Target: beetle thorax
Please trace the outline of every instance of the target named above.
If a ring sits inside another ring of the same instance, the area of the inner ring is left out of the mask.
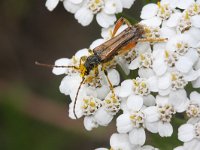
[[[100,65],[100,57],[97,55],[92,55],[90,56],[86,59],[86,60],[84,64],[85,69],[86,67],[85,75],[88,75],[89,74],[91,70],[98,66],[99,63]]]

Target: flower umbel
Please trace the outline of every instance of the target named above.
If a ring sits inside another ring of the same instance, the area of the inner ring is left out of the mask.
[[[184,120],[185,124],[181,125],[178,130],[178,139],[185,143],[181,146],[174,149],[177,150],[187,150],[191,149],[200,150],[200,94],[198,93],[200,86],[200,0],[162,0],[158,3],[149,3],[143,7],[140,15],[141,21],[136,25],[132,25],[125,19],[119,19],[115,26],[112,26],[116,20],[116,15],[122,12],[124,8],[130,8],[135,0],[47,0],[46,5],[51,12],[60,1],[62,2],[66,10],[73,13],[78,22],[84,26],[89,25],[95,16],[99,25],[103,27],[101,37],[93,42],[88,49],[79,50],[72,58],[62,58],[57,60],[53,66],[53,73],[57,75],[65,75],[60,85],[60,92],[71,97],[71,101],[69,108],[69,116],[73,119],[83,118],[84,127],[89,131],[100,126],[108,126],[112,119],[116,119],[117,132],[112,135],[110,139],[110,150],[156,150],[156,148],[149,146],[144,146],[147,138],[153,134],[158,133],[160,137],[169,137],[175,134],[173,126],[177,118]],[[106,148],[100,148],[97,150],[109,150]],[[146,137],[146,130],[150,132]],[[124,21],[127,25],[122,25]]]

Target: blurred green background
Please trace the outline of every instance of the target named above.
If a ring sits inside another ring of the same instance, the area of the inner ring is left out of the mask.
[[[100,28],[94,20],[90,26],[83,27],[75,20],[73,15],[65,11],[61,2],[53,12],[49,12],[45,7],[45,0],[0,0],[0,63],[1,67],[0,72],[0,150],[89,150],[101,147],[109,147],[109,139],[111,134],[116,131],[115,122],[108,127],[100,128],[94,130],[90,132],[86,131],[83,126],[83,119],[77,121],[69,119],[67,107],[70,99],[59,92],[59,84],[64,76],[56,76],[52,74],[50,69],[37,67],[33,64],[36,60],[42,62],[53,64],[56,59],[64,57],[70,57],[78,50],[82,48],[87,48],[96,39],[100,37]],[[148,139],[147,143],[153,142],[153,145],[165,150],[171,149],[180,144],[176,139],[176,132],[172,139],[167,138],[160,140],[158,134]],[[142,5],[146,1],[137,0],[135,4],[130,10],[126,10],[123,15],[129,18],[132,17],[138,21]],[[180,122],[175,124],[180,124]]]

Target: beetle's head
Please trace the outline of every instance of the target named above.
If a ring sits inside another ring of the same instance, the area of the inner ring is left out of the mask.
[[[88,57],[85,62],[83,66],[84,66],[85,69],[83,69],[84,73],[84,75],[88,75],[92,69],[94,69],[100,62],[99,57],[96,55],[92,55]]]

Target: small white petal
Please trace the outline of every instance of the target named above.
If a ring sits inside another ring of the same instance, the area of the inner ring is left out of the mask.
[[[110,149],[104,148],[97,148],[94,150],[108,150]]]
[[[155,106],[151,106],[149,107],[148,107],[145,109],[143,111],[145,115],[147,123],[148,122],[155,122],[159,120],[160,116],[158,110],[159,109]]]
[[[168,104],[169,102],[169,98],[170,97],[166,96],[157,95],[156,98],[156,104],[159,106],[163,106]]]
[[[102,99],[104,99],[109,92],[110,90],[109,86],[103,85],[99,88],[97,88],[95,89],[97,96],[96,94],[97,98]],[[93,92],[95,93],[93,88],[92,91]]]
[[[102,126],[106,126],[112,121],[113,115],[109,114],[104,108],[99,108],[95,114],[94,117],[97,123]]]
[[[168,73],[158,79],[158,88],[161,89],[166,89],[170,87],[171,83],[171,75]]]
[[[165,62],[164,63],[164,58],[159,58],[153,62],[153,69],[158,76],[160,76],[164,74],[167,70],[168,67],[167,66]]]
[[[80,84],[81,80],[82,80],[80,76],[78,75],[76,76],[65,76],[61,82],[60,87],[59,85],[60,92],[66,95],[69,95],[71,91],[76,90]]]
[[[183,89],[179,89],[181,90],[172,91],[170,92],[169,99],[169,103],[173,105],[176,111],[181,112],[179,111],[184,111],[184,108],[187,106],[185,106],[188,102],[187,95],[186,91]]]
[[[126,80],[121,83],[121,88],[119,94],[120,97],[126,97],[130,95],[131,95],[133,88],[133,81],[131,80]]]
[[[160,121],[158,127],[158,131],[160,136],[163,137],[167,137],[171,136],[173,132],[173,128],[171,124],[169,123],[164,123]]]
[[[185,150],[183,146],[179,146],[173,149],[174,150]]]
[[[183,56],[181,57],[178,58],[180,59],[176,62],[175,66],[177,70],[183,73],[188,73],[192,68],[193,64],[187,57]]]
[[[74,110],[74,101],[72,101],[69,105],[69,116],[72,120],[73,119],[81,118],[83,115],[82,108],[81,110],[82,99],[78,99],[76,104],[75,111],[77,118],[75,117]]]
[[[143,98],[141,96],[135,95],[130,95],[127,100],[127,106],[129,110],[134,111],[138,111],[142,108],[143,104]]]
[[[167,21],[167,26],[170,27],[176,27],[177,26],[182,15],[183,14],[179,12],[175,12],[177,13],[172,14],[168,20]]]
[[[132,123],[130,119],[130,115],[128,114],[123,114],[119,116],[116,121],[117,131],[120,133],[126,133],[132,130],[133,128],[133,127]]]
[[[199,55],[196,49],[190,48],[186,54],[184,56],[188,58],[193,64],[198,61],[199,57]]]
[[[45,5],[49,11],[53,11],[53,8],[54,10],[57,5],[58,5],[59,1],[60,0],[47,0],[45,4]]]
[[[139,57],[138,57],[132,61],[129,66],[129,69],[134,70],[138,68],[139,66]]]
[[[191,17],[191,22],[194,27],[200,28],[200,15],[196,15]]]
[[[119,134],[116,133],[112,134],[112,135],[110,139],[110,145],[112,148],[118,150],[116,149],[131,150],[132,148],[132,146],[129,141],[129,138],[128,134]]]
[[[84,128],[85,126],[86,130],[90,131],[94,128],[97,128],[98,126],[98,125],[95,120],[92,116],[86,116],[84,119],[84,123],[83,121],[84,124]]]
[[[200,88],[200,77],[198,78],[194,81],[192,81],[192,86],[195,88]]]
[[[199,122],[200,121],[200,117],[195,117],[197,118],[191,118],[186,122],[189,124],[194,124]]]
[[[191,140],[195,137],[195,134],[194,125],[190,124],[183,124],[185,125],[181,125],[178,130],[178,139],[182,141],[183,142],[187,142]]]
[[[200,59],[198,59],[194,67],[194,69],[198,70],[199,68],[200,70]]]
[[[142,18],[140,19],[149,19],[155,16],[156,16],[156,15],[158,11],[158,5],[151,3],[146,5],[142,8],[142,9],[140,17]]]
[[[82,3],[83,0],[63,0],[65,1],[69,1],[74,4],[78,4]]]
[[[162,60],[164,58],[164,54],[166,47],[166,43],[155,43],[153,46],[153,55],[156,59],[157,56],[162,57]]]
[[[90,49],[93,49],[105,42],[107,41],[104,39],[98,39],[94,41],[93,41],[91,45],[90,44]]]
[[[103,12],[101,12],[97,14],[96,19],[98,23],[101,27],[107,28],[112,25],[113,25],[116,20],[116,16],[114,15],[108,15]]]
[[[131,8],[131,7],[135,1],[136,0],[122,0],[121,2],[124,8],[129,8],[127,9]]]
[[[88,9],[84,7],[80,9],[75,13],[75,17],[82,26],[86,26],[90,24],[91,23],[93,19],[93,15],[91,11]]]
[[[69,12],[73,13],[74,14],[75,13],[80,9],[81,5],[82,4],[75,4],[68,0],[64,0],[63,3],[64,8]]]
[[[183,112],[187,110],[185,109],[187,109],[190,102],[189,99],[187,99],[179,105],[175,107],[175,108],[178,113],[182,113]]]
[[[144,105],[147,106],[151,106],[155,105],[155,97],[152,95],[150,94],[146,96],[143,96]]]
[[[194,140],[184,143],[184,147],[185,149],[183,150],[199,150],[200,146],[200,144],[199,139],[192,139]]]
[[[135,49],[135,50],[138,54],[139,55],[145,53],[151,53],[151,47],[149,42],[140,42],[136,44]]]
[[[177,7],[181,9],[186,9],[192,4],[196,1],[193,0],[178,0]]]
[[[115,57],[115,59],[117,63],[118,65],[119,63],[119,65],[122,69],[126,75],[129,75],[130,72],[129,65],[126,60],[127,59],[125,59],[122,57]]]
[[[167,96],[171,91],[171,85],[169,88],[165,89],[161,90],[163,89],[159,89],[159,91],[158,91],[161,96]]]
[[[162,21],[161,20],[159,17],[153,17],[153,18],[145,20],[143,20],[139,23],[152,27],[159,27],[160,26]]]
[[[150,77],[154,76],[155,73],[154,72],[151,68],[139,68],[138,73],[138,75],[142,78],[152,78]],[[157,84],[153,85],[150,83],[149,83],[151,87],[148,88],[152,88],[149,90],[153,91],[151,90],[158,90],[156,89],[156,85]]]
[[[129,134],[129,139],[132,144],[137,145],[143,145],[144,144],[146,140],[146,136],[145,132],[143,128],[134,128]]]
[[[76,52],[75,54],[75,58],[78,59],[79,59],[84,56],[89,56],[89,53],[87,48],[83,48],[85,49],[82,49]]]
[[[200,32],[199,28],[193,27],[192,27],[185,33],[187,34],[191,37],[195,39],[196,41],[197,39],[197,43],[196,44],[199,42],[200,38],[199,34],[200,36]]]
[[[120,81],[120,76],[117,70],[113,69],[112,69],[108,71],[108,77],[110,80],[113,86],[114,85],[118,85]]]
[[[70,62],[70,59],[66,58],[63,58],[56,60],[55,63],[56,66],[68,66]],[[55,75],[60,75],[66,73],[66,70],[69,68],[64,68],[54,67],[52,71]]]
[[[120,0],[108,0],[110,1],[106,1],[104,9],[105,13],[109,14],[113,14],[117,13],[122,12],[122,5]]]
[[[168,38],[169,39],[176,35],[176,32],[174,28],[164,27],[163,26],[160,30],[160,33],[161,37]]]
[[[158,133],[158,122],[150,122],[152,123],[146,122],[145,125],[146,129],[151,132],[154,133]]]
[[[179,0],[162,0],[161,3],[162,5],[166,4],[170,4],[168,5],[172,8],[176,8]]]
[[[200,105],[200,94],[198,92],[194,91],[190,94],[190,99],[192,103]]]
[[[156,76],[150,76],[152,77],[148,78],[148,80],[147,80],[150,91],[154,92],[158,92],[158,82]]]
[[[199,72],[192,69],[191,71],[184,75],[184,79],[187,81],[192,81],[196,80],[199,76]]]

